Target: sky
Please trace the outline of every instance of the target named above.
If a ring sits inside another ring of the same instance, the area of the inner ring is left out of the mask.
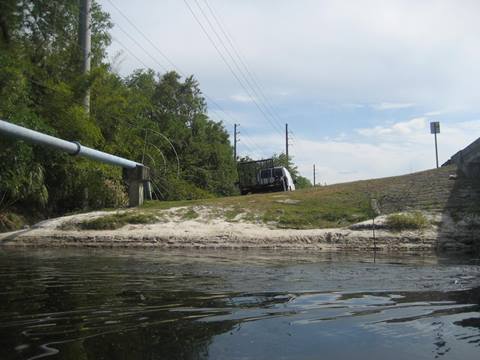
[[[316,183],[327,184],[370,178],[399,175],[435,167],[435,147],[428,123],[439,120],[438,148],[440,164],[480,136],[480,45],[478,41],[480,2],[474,0],[215,0],[98,0],[104,10],[110,13],[114,25],[109,55],[113,68],[122,75],[127,75],[135,69],[149,67],[160,73],[173,69],[185,76],[193,74],[205,95],[210,117],[223,123],[231,135],[234,122],[240,125],[238,155],[265,158],[285,151],[285,122],[291,131],[289,152],[302,174],[312,180],[314,163],[317,171]]]

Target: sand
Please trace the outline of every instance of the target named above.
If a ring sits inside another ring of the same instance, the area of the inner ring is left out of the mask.
[[[74,229],[64,230],[62,226],[96,218],[112,213],[100,211],[61,217],[40,222],[30,228],[8,233],[0,234],[0,246],[74,247],[160,247],[183,248],[259,248],[282,249],[343,250],[362,250],[373,249],[375,245],[380,250],[389,251],[393,250],[420,251],[434,250],[438,247],[439,229],[434,225],[422,230],[395,232],[387,230],[384,225],[385,217],[376,218],[377,227],[374,241],[371,220],[345,228],[299,230],[295,229],[277,229],[273,224],[251,223],[244,221],[240,218],[228,221],[220,217],[211,219],[206,208],[195,208],[200,216],[193,220],[184,220],[178,215],[182,208],[164,210],[163,218],[156,223],[145,225],[127,225],[116,230],[78,230]],[[440,214],[427,214],[433,220],[438,219]]]

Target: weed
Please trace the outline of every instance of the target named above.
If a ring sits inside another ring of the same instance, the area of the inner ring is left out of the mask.
[[[157,218],[151,214],[125,212],[123,213],[117,213],[110,215],[105,216],[79,223],[76,226],[81,229],[86,230],[112,230],[120,228],[128,224],[147,224],[156,222]]]
[[[182,220],[191,220],[195,219],[199,217],[199,215],[193,208],[189,208],[187,211],[182,214]]]
[[[428,226],[428,221],[426,217],[420,212],[414,212],[412,213],[396,214],[392,214],[387,217],[386,222],[386,226],[390,229],[394,231],[409,230],[415,230],[422,229]]]
[[[4,213],[0,212],[0,232],[4,232],[17,230],[22,228],[23,227],[25,223],[25,219],[22,217],[16,214],[8,212],[9,213]]]
[[[227,221],[232,222],[236,221],[237,216],[243,213],[243,211],[242,209],[238,207],[234,207],[234,208],[227,209],[223,214],[226,220]]]

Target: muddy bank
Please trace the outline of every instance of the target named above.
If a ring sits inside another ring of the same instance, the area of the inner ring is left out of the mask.
[[[372,221],[367,221],[344,228],[298,230],[294,229],[278,229],[272,224],[251,223],[243,221],[228,221],[220,218],[214,219],[201,217],[188,220],[174,216],[175,212],[170,211],[171,216],[149,224],[128,224],[116,230],[80,230],[74,225],[111,214],[111,212],[95,212],[62,217],[41,222],[30,228],[14,232],[0,234],[0,246],[72,247],[137,247],[182,248],[250,248],[336,250],[371,250],[376,246],[379,250],[390,251],[469,250],[475,242],[474,234],[465,227],[461,228],[461,222],[456,222],[439,213],[429,213],[425,215],[429,221],[429,225],[421,230],[395,231],[389,230],[385,225],[386,216],[382,216],[376,219],[375,242],[373,236]]]

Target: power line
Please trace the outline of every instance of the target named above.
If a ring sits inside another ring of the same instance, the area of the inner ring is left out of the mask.
[[[257,76],[254,72],[250,70],[248,65],[241,52],[235,45],[232,37],[229,33],[225,26],[213,7],[209,4],[208,0],[202,0],[205,4],[217,25],[235,54],[240,63],[243,67],[248,75],[251,81],[257,88],[259,93],[267,106],[266,107],[275,119],[282,123],[282,122],[276,108],[272,105],[270,100],[265,93],[265,90]],[[304,148],[301,141],[296,136],[290,129],[287,136],[291,134],[293,139],[294,139],[300,148],[303,153]],[[292,146],[291,141],[288,145]]]
[[[114,24],[119,27],[121,31],[143,51],[166,71],[168,71],[166,67],[155,59],[144,47],[123,28],[118,24]],[[127,52],[135,59],[146,68],[150,67],[143,61],[127,46],[116,37],[112,36],[112,40],[117,43],[123,50]],[[213,103],[226,117],[222,119],[230,123],[229,116],[225,110],[216,102],[210,97],[207,94],[203,93],[209,100],[212,104]],[[251,153],[256,153],[257,151],[252,149],[252,147],[258,148],[254,141],[245,137],[246,142],[243,143],[243,146]],[[42,87],[58,93],[63,93],[63,91],[51,86],[38,82],[33,79],[30,79],[31,82],[36,84]],[[83,105],[83,102],[72,97],[71,101],[76,104]],[[118,7],[114,6],[119,12],[121,11]],[[83,13],[83,9],[79,9],[80,12]],[[134,24],[130,20],[129,23]],[[135,28],[140,31],[136,26]],[[175,64],[171,63],[175,66],[176,68]]]
[[[184,2],[197,23],[198,23],[201,29],[215,49],[225,64],[242,88],[247,94],[255,105],[265,118],[281,136],[281,133],[275,126],[262,108],[258,103],[255,98],[245,86],[244,84],[223,54],[202,23],[186,0]]]
[[[135,39],[126,31],[118,24],[116,24],[119,29],[132,41],[142,50],[156,63],[166,72],[168,72],[168,70],[166,66],[165,66],[161,63],[152,55]],[[149,68],[148,65],[147,68]]]
[[[116,38],[112,36],[112,40],[116,42],[125,50],[140,63],[144,66],[146,67],[144,68],[149,68],[149,66],[147,65],[138,57],[127,47],[119,40]]]
[[[266,111],[267,115],[274,121],[272,122],[268,119],[267,119],[271,124],[274,128],[281,129],[281,126],[275,122],[275,118],[270,110],[261,99],[263,97],[252,84],[251,80],[245,73],[239,65],[235,58],[230,51],[221,37],[216,30],[209,18],[205,13],[199,3],[198,0],[194,0],[201,13],[207,22],[210,28],[213,32],[224,50],[227,54],[242,77],[246,84],[249,88],[260,101],[260,103]],[[213,13],[212,9],[207,2],[204,1],[218,26],[228,42],[228,37],[222,26],[219,22],[217,18]],[[238,55],[238,53],[231,42],[229,42],[235,53],[237,58],[242,62]],[[247,74],[249,72],[247,68]]]
[[[126,19],[129,24],[153,47],[170,65],[174,68],[178,70],[178,66],[177,66],[159,49],[134,23],[110,0],[107,1],[120,13],[120,15],[125,19]]]
[[[255,147],[254,152],[258,154],[262,154],[262,151],[260,147],[254,142],[253,141],[254,149]],[[248,135],[248,133],[246,129],[244,127],[243,130],[242,130],[245,136],[246,135],[250,137],[252,136],[250,135]],[[250,140],[252,139],[248,138],[250,142]]]
[[[276,111],[265,94],[264,93],[264,89],[255,73],[250,70],[244,59],[244,57],[234,44],[234,42],[231,36],[228,32],[213,8],[207,0],[203,0],[214,20],[235,54],[239,61],[242,65],[251,81],[256,87],[261,98],[263,98],[264,102],[267,106],[264,105],[269,112],[272,116],[274,120],[278,120],[280,122],[276,124],[281,128],[281,124],[282,122]]]
[[[141,30],[133,21],[129,19],[127,15],[117,6],[110,0],[108,0],[109,2],[126,21],[148,42],[169,64],[178,72],[184,77],[186,77],[182,70],[159,49]],[[153,56],[136,40],[124,29],[117,23],[115,25],[128,37],[143,51],[153,60],[161,67],[166,71],[168,71],[166,67],[161,63]],[[211,97],[207,93],[203,92],[203,94],[212,105],[213,105],[221,112],[226,116],[222,119],[233,125],[236,121],[235,119],[231,120],[229,119],[230,115]],[[118,43],[136,59],[147,68],[150,68],[126,47],[117,39],[114,40]]]
[[[114,40],[115,41],[119,43],[123,49],[127,51],[136,59],[147,68],[149,67],[141,60],[127,47],[117,39],[112,37]],[[251,143],[249,140],[248,142],[250,145],[250,146],[245,143],[244,146],[252,153],[256,152],[251,149]],[[146,51],[143,47],[139,46],[140,48],[146,52]],[[226,114],[224,110],[220,108],[224,114]],[[135,39],[132,38],[130,39],[136,42]],[[220,107],[218,104],[216,105],[219,107]]]

